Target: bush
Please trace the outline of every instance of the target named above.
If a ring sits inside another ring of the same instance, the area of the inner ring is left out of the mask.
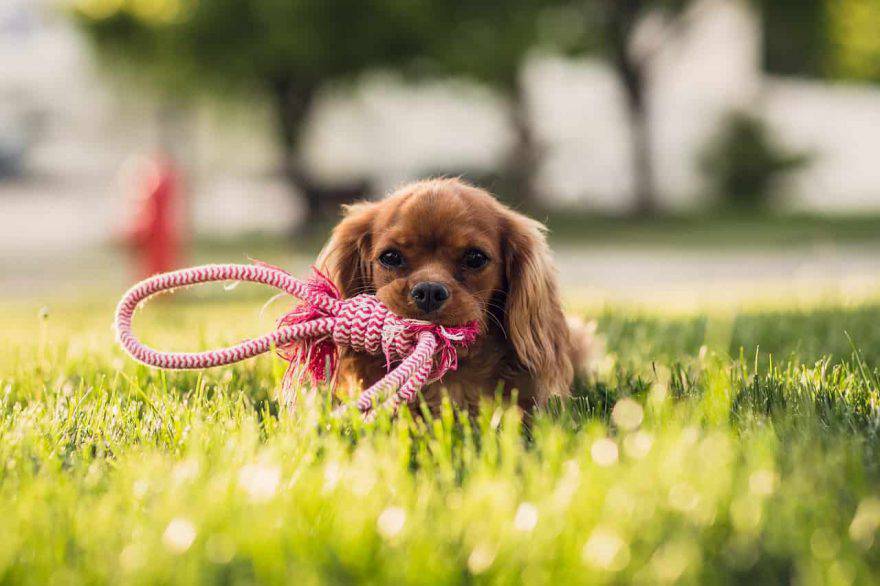
[[[746,112],[734,111],[727,117],[718,136],[709,144],[700,161],[702,170],[713,195],[729,207],[748,209],[766,208],[776,197],[779,179],[806,166],[812,158],[809,153],[790,150],[774,141],[765,122],[756,115]]]

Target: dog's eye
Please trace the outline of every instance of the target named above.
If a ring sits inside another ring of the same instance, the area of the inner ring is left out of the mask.
[[[384,252],[379,256],[379,261],[385,268],[400,268],[405,263],[402,254],[397,250],[392,249]]]
[[[471,269],[479,269],[485,266],[489,262],[489,258],[485,253],[478,249],[470,249],[465,254],[463,258],[463,262],[465,266]]]

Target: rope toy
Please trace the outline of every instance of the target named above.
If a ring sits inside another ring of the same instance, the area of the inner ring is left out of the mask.
[[[285,390],[295,383],[310,379],[313,384],[327,382],[332,386],[336,379],[340,347],[346,346],[358,352],[385,356],[388,374],[362,392],[357,401],[358,409],[367,414],[372,408],[374,399],[391,390],[397,389],[387,402],[394,411],[403,402],[411,403],[421,388],[443,377],[446,372],[457,369],[458,361],[457,349],[467,347],[475,341],[479,328],[476,322],[454,327],[446,327],[419,320],[400,318],[373,295],[364,294],[342,300],[340,292],[330,280],[314,267],[312,278],[304,282],[278,267],[257,262],[253,264],[211,264],[155,275],[136,284],[125,293],[116,308],[115,327],[117,340],[133,359],[150,366],[178,370],[207,368],[235,363],[267,352],[274,347],[280,356],[290,363],[284,378]],[[186,286],[219,281],[245,281],[268,285],[303,301],[280,319],[274,332],[225,348],[194,353],[162,352],[143,345],[132,332],[132,318],[139,306],[152,295]]]

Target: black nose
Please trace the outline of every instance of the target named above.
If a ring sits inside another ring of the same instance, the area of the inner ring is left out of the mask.
[[[441,283],[435,282],[422,282],[413,287],[410,294],[418,307],[426,313],[430,313],[441,308],[449,297],[449,291],[446,286]]]

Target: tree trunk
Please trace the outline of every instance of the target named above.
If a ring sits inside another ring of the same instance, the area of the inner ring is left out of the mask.
[[[637,216],[646,217],[654,215],[657,211],[657,207],[652,155],[650,122],[642,84],[641,89],[636,93],[630,95],[628,101],[628,112],[631,131],[633,175],[633,184],[635,200],[634,211]]]
[[[283,171],[288,183],[306,203],[305,217],[298,232],[324,228],[324,224],[338,214],[340,205],[368,195],[370,191],[370,183],[365,180],[337,186],[323,186],[311,178],[301,159],[300,151],[303,126],[311,108],[317,88],[316,84],[296,84],[287,79],[274,82],[272,87],[274,94],[276,111],[279,121]]]
[[[538,197],[536,185],[536,177],[539,170],[541,157],[538,144],[535,138],[523,89],[518,84],[514,90],[510,113],[511,126],[514,132],[514,144],[508,157],[503,179],[510,191],[505,195],[516,204],[528,209],[535,209],[538,204]]]
[[[322,213],[320,198],[301,160],[300,149],[303,126],[313,102],[316,88],[308,84],[297,84],[286,78],[274,82],[272,88],[275,101],[276,114],[278,118],[281,143],[282,171],[287,181],[306,202],[306,215],[303,225],[310,225],[321,217]]]
[[[644,64],[639,62],[631,55],[629,45],[631,34],[641,14],[642,0],[606,0],[607,14],[607,30],[613,61],[621,80],[626,96],[626,104],[631,136],[633,184],[634,188],[634,213],[638,216],[647,217],[656,213],[657,207],[653,168],[650,124],[646,91],[647,82]]]

